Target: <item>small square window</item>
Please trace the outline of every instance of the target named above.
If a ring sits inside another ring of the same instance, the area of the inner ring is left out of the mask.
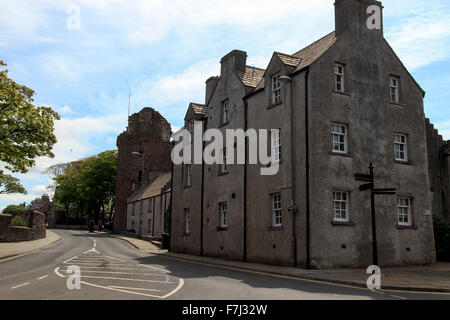
[[[230,113],[229,100],[227,100],[222,103],[222,124],[225,124],[229,123],[230,119]]]
[[[276,104],[281,103],[281,88],[280,75],[275,75],[277,76],[272,77],[272,104]]]
[[[411,198],[403,197],[398,197],[397,200],[397,209],[398,221],[398,225],[403,226],[410,226],[412,225],[411,214]]]
[[[281,130],[277,129],[275,130],[271,130],[271,146],[272,152],[271,154],[273,163],[279,163],[281,160],[281,138],[280,131]]]
[[[394,134],[394,148],[395,160],[398,161],[407,162],[408,160],[407,140],[407,136],[402,134]]]
[[[336,64],[334,65],[335,83],[335,90],[339,92],[344,92],[345,90],[345,69],[344,65],[340,64]]]
[[[185,234],[189,234],[190,232],[190,211],[187,207],[185,210],[184,208],[185,220]]]
[[[334,191],[333,194],[333,207],[334,221],[339,222],[349,222],[349,193],[344,191]]]
[[[282,208],[281,195],[277,194],[272,196],[272,226],[275,227],[281,227],[282,225]]]
[[[220,227],[222,228],[226,228],[228,224],[227,206],[227,203],[225,202],[223,202],[219,204],[220,222]]]
[[[391,77],[390,80],[390,98],[392,103],[398,103],[400,102],[399,95],[399,78],[397,77]]]
[[[332,123],[331,132],[332,130],[332,151],[337,153],[341,153],[345,154],[348,153],[348,132],[347,125],[343,124]]]

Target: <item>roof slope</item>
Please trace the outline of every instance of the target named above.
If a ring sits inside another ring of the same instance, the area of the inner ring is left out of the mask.
[[[300,63],[294,72],[302,69],[312,64],[326,52],[336,41],[335,31],[327,35],[308,46],[292,55],[302,59]]]
[[[144,189],[142,197],[144,199],[153,197],[158,195],[161,194],[161,189],[167,185],[170,182],[171,178],[171,172],[166,172],[161,175],[157,178],[151,183],[145,186]],[[141,195],[139,191],[127,200],[128,203],[138,201],[141,199]]]
[[[191,104],[193,110],[196,115],[205,115],[207,112],[207,106],[203,104],[194,103],[190,103],[190,106]]]
[[[264,74],[265,70],[251,66],[246,66],[246,70],[245,72],[239,71],[236,72],[236,74],[241,81],[242,81],[245,86],[255,88],[261,80]]]

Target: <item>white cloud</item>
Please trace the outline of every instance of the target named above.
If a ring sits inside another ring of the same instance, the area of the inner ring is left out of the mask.
[[[401,19],[398,24],[388,29],[386,33],[386,37],[407,68],[412,71],[436,61],[439,61],[450,57],[450,15],[445,11],[435,10],[437,11],[425,11],[409,18]]]

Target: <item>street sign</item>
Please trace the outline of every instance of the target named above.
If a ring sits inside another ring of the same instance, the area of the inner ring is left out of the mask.
[[[372,175],[364,174],[355,174],[355,180],[360,181],[364,181],[373,182],[374,180]]]
[[[387,188],[383,189],[374,189],[371,191],[373,194],[384,195],[395,195],[396,193],[396,188]]]
[[[367,183],[369,184],[360,185],[359,189],[360,191],[364,191],[369,190],[374,188],[374,183]]]

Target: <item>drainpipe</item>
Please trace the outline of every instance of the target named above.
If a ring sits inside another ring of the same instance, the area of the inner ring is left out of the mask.
[[[309,97],[308,90],[309,72],[310,70],[308,66],[305,75],[305,143],[306,171],[306,269],[310,269],[310,248],[311,244],[310,235],[310,169],[309,146]]]
[[[243,214],[243,262],[247,262],[247,205],[247,145],[248,141],[246,136],[245,141],[245,156],[244,171],[243,198],[244,203]],[[248,105],[247,101],[244,101],[244,132],[246,132],[248,128]]]
[[[281,76],[280,80],[288,82],[290,85],[290,119],[291,117],[290,125],[290,130],[291,134],[290,137],[291,171],[291,203],[288,210],[292,215],[292,237],[291,241],[292,255],[292,263],[293,267],[297,267],[297,249],[296,226],[296,215],[295,192],[296,188],[295,171],[296,173],[295,164],[295,146],[294,139],[295,135],[294,130],[294,112],[293,93],[294,81],[291,77],[285,76]]]
[[[174,172],[174,165],[172,161],[171,168],[171,183],[170,202],[170,211],[168,212],[169,216],[168,221],[169,219],[169,223],[167,227],[168,228],[167,232],[169,235],[170,238],[172,236],[171,231],[172,220],[173,202],[174,188],[173,190]],[[169,246],[168,250],[171,251],[170,244],[171,241],[169,241]],[[173,150],[174,145],[173,141],[171,144]]]
[[[205,166],[204,161],[202,161],[201,186],[201,209],[200,216],[201,214],[200,227],[200,256],[203,256],[203,252],[204,250],[203,245],[203,241],[204,215],[204,174]],[[205,148],[205,142],[202,138],[202,154]],[[207,125],[207,116],[204,120],[204,127],[203,129],[204,131]]]

